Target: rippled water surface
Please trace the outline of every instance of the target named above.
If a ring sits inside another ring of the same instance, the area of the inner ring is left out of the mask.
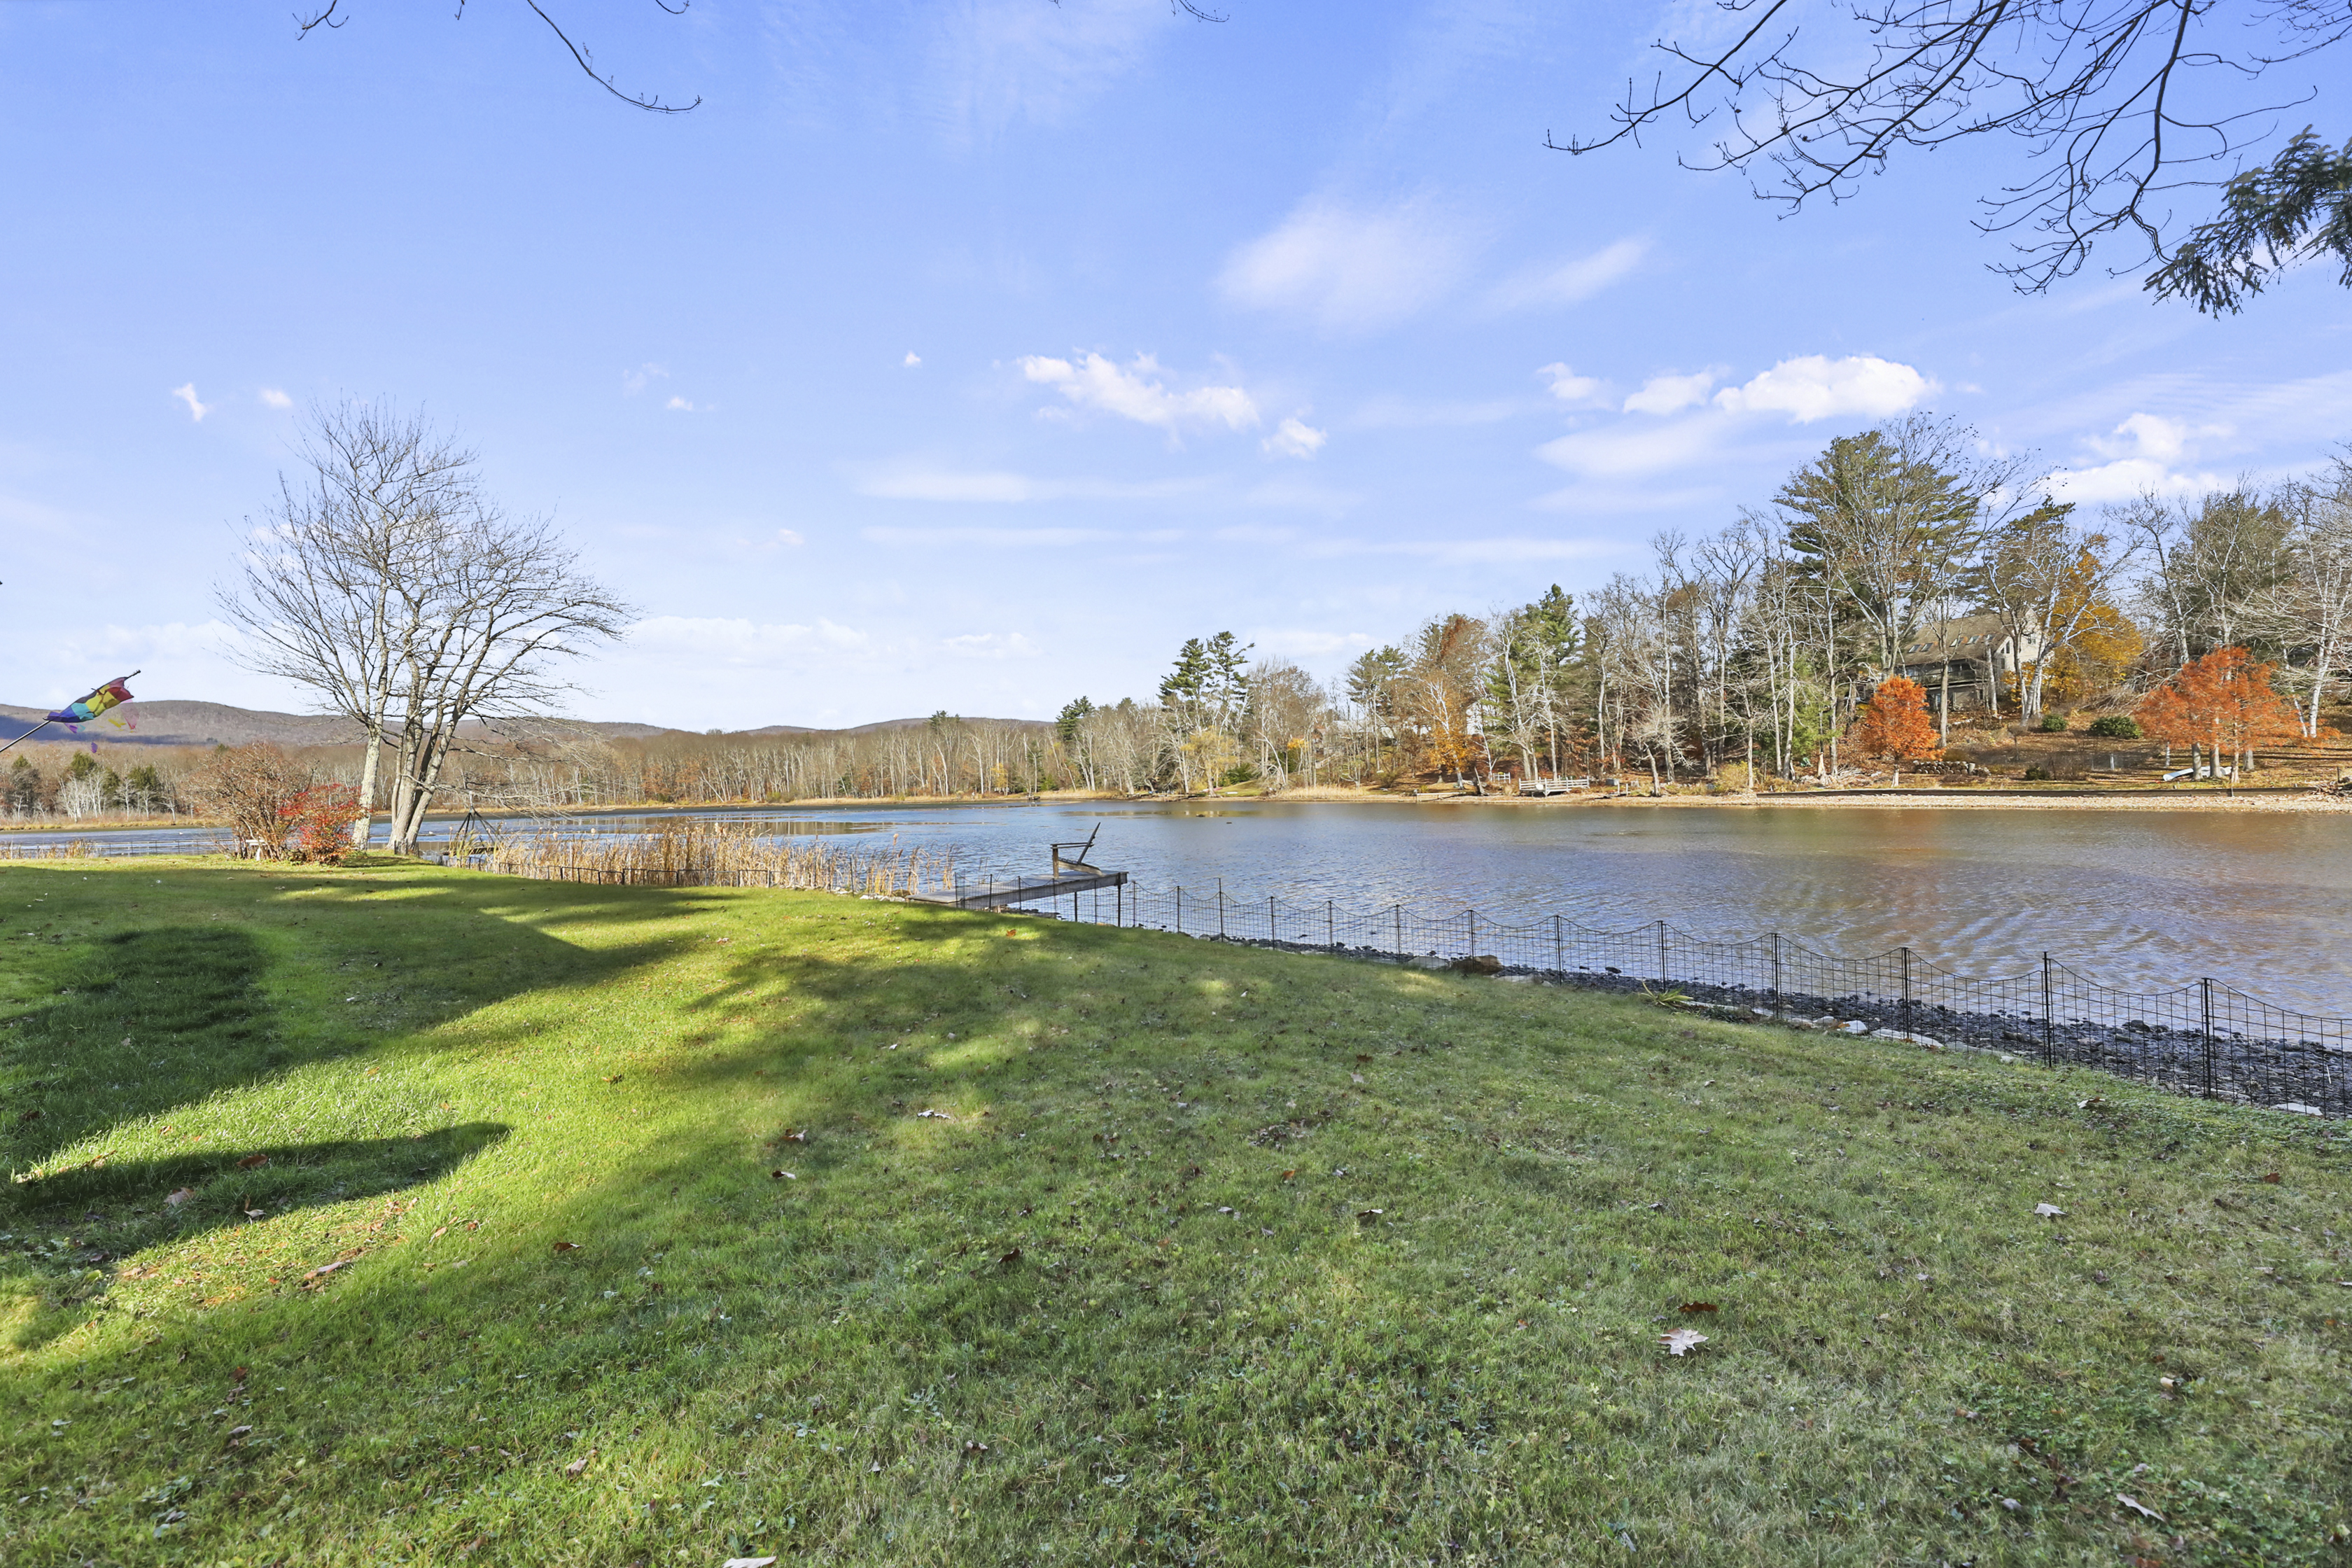
[[[2209,974],[2288,1006],[2352,1016],[2352,816],[2216,812],[1548,806],[1504,807],[1239,803],[1215,805],[809,808],[771,817],[779,834],[845,833],[952,850],[963,873],[1043,872],[1049,841],[1080,839],[1099,821],[1096,865],[1127,870],[1150,888],[1296,900],[1369,910],[1400,902],[1433,915],[1469,907],[1506,922],[1557,911],[1590,924],[1629,926],[1662,918],[1701,936],[1779,931],[1834,951],[1865,953],[1905,943],[1948,967],[1979,976],[2019,972],[2047,951],[2116,985],[2168,985]]]

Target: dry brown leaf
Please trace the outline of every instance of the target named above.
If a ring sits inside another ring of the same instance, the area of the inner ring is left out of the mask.
[[[1685,1314],[1706,1313],[1716,1313],[1719,1310],[1715,1302],[1695,1301],[1682,1303],[1676,1310]]]
[[[240,1159],[237,1163],[237,1169],[247,1170],[269,1164],[269,1157],[265,1153],[256,1153]]]
[[[552,1252],[559,1255],[567,1252],[580,1249],[580,1244],[559,1240],[552,1244]]]
[[[1694,1330],[1681,1329],[1662,1333],[1659,1337],[1660,1342],[1669,1354],[1679,1357],[1684,1356],[1701,1344],[1707,1342],[1707,1336]]]
[[[1376,1220],[1381,1217],[1384,1211],[1379,1208],[1370,1208],[1365,1210],[1359,1211],[1357,1216],[1360,1221],[1370,1221]]]
[[[796,1181],[797,1177],[796,1173],[779,1168],[772,1172],[772,1179],[778,1179]]]
[[[589,1454],[562,1467],[562,1471],[565,1476],[575,1479],[583,1474],[596,1453],[593,1448]]]
[[[193,1189],[185,1187],[173,1191],[164,1200],[167,1205],[173,1208],[181,1207],[196,1196]]]
[[[2261,1177],[2262,1183],[2269,1184],[2279,1184],[2283,1183],[2283,1176],[2281,1173],[2273,1171]]]
[[[608,1084],[615,1084],[623,1080],[623,1075],[615,1074],[604,1077],[601,1080]]]

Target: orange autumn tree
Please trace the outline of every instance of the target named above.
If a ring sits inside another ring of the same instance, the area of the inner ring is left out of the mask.
[[[1937,731],[1927,710],[1924,688],[1906,678],[1895,677],[1882,683],[1864,710],[1856,734],[1856,744],[1863,754],[1883,756],[1898,762],[1933,756],[1937,749]]]
[[[2301,723],[2294,709],[2271,685],[2273,665],[2253,660],[2245,647],[2229,646],[2191,660],[2143,700],[2137,712],[2140,724],[2151,737],[2173,745],[2210,746],[2216,759],[2225,753],[2242,757],[2254,746],[2292,742],[2301,737]]]

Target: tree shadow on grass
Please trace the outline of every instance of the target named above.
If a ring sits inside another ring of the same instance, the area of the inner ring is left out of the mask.
[[[598,980],[668,954],[668,941],[583,949],[525,923],[484,910],[473,887],[404,887],[396,924],[316,923],[298,956],[283,955],[268,937],[240,924],[177,924],[119,931],[40,958],[31,983],[51,999],[0,1026],[0,1160],[16,1177],[39,1176],[64,1153],[82,1162],[104,1152],[108,1131],[315,1064],[363,1054],[528,990]]]
[[[280,1221],[305,1210],[390,1194],[438,1179],[508,1136],[504,1123],[473,1121],[406,1137],[229,1148],[148,1159],[97,1159],[15,1184],[0,1219],[0,1321],[10,1325],[1,1349],[27,1351],[81,1321],[84,1309],[110,1288],[118,1261],[159,1245],[184,1243],[219,1229]],[[19,1298],[19,1310],[7,1309],[8,1296]]]

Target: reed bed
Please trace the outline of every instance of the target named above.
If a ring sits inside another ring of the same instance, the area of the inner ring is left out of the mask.
[[[660,886],[753,886],[903,896],[953,880],[953,854],[891,842],[878,846],[780,840],[758,824],[669,819],[643,833],[571,834],[551,831],[502,837],[485,847],[488,870],[535,879]],[[463,847],[453,847],[453,858],[463,853]]]

